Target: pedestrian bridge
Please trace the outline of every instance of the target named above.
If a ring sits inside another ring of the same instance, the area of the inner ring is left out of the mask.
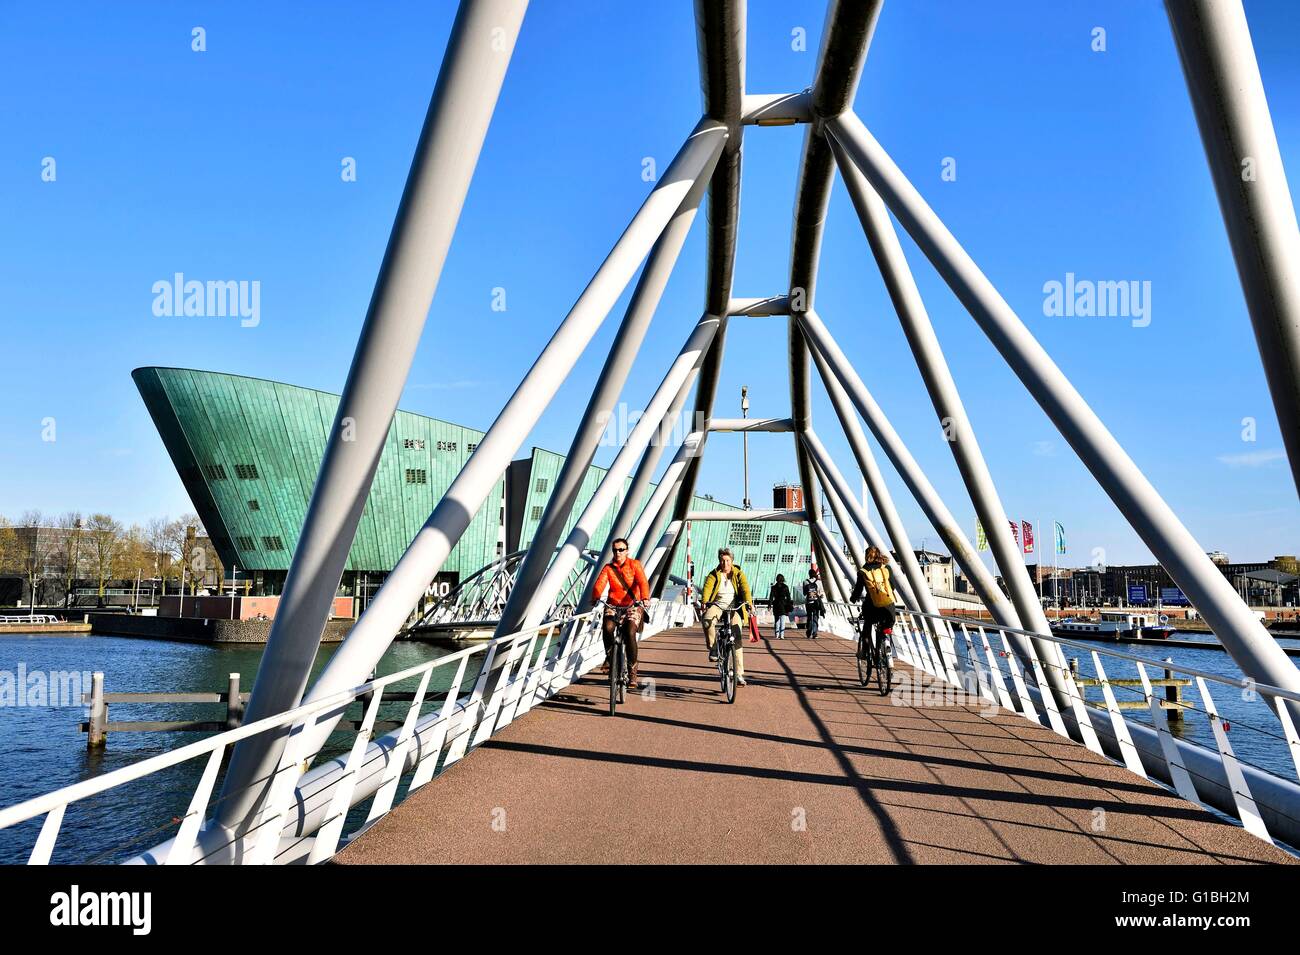
[[[171,820],[172,838],[128,861],[144,864],[502,862],[1008,862],[1294,862],[1300,786],[1237,755],[1213,701],[1251,689],[1257,711],[1232,731],[1241,750],[1300,753],[1300,746],[1263,726],[1287,691],[1180,669],[1200,682],[1203,705],[1182,704],[1184,718],[1212,726],[1217,750],[1177,737],[1140,658],[1110,647],[1085,649],[1106,692],[1062,713],[1040,663],[1021,669],[1008,632],[994,624],[901,611],[895,634],[897,669],[889,695],[859,684],[849,608],[832,603],[819,640],[794,630],[778,642],[764,626],[760,642],[745,644],[746,685],[728,705],[689,605],[655,601],[641,644],[641,673],[649,685],[608,716],[608,682],[593,672],[604,657],[598,621],[588,614],[486,642],[0,811],[0,828],[25,824],[33,835],[32,862],[49,862],[67,812],[143,777],[187,764],[203,770],[186,809]],[[232,747],[259,734],[287,740],[273,774],[255,784],[267,794],[256,824],[236,833],[207,821],[220,768]],[[334,753],[304,772],[306,747],[319,724],[357,716],[357,729],[333,735]],[[1147,705],[1150,724],[1124,718],[1114,696],[1127,690]],[[1142,690],[1131,690],[1115,673],[1126,667],[1142,676]],[[397,728],[378,736],[381,709]],[[406,687],[399,703],[383,694]]]
[[[641,645],[640,676],[653,682],[608,717],[608,683],[589,674],[495,735],[439,782],[416,792],[334,857],[340,864],[415,863],[1222,863],[1295,861],[1290,855],[1047,729],[905,664],[895,676],[897,700],[859,685],[852,643],[829,634],[815,641],[798,633],[745,646],[747,685],[729,706],[703,648],[703,633],[695,626],[663,631]]]

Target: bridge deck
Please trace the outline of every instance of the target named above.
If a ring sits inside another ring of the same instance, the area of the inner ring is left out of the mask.
[[[1013,713],[985,710],[979,702],[898,706],[857,684],[850,644],[837,638],[772,640],[746,646],[748,686],[727,706],[705,657],[698,628],[666,631],[642,644],[641,675],[657,681],[653,700],[634,693],[615,719],[602,712],[607,692],[594,673],[509,726],[449,772],[405,801],[336,857],[337,863],[808,863],[1171,863],[1291,861],[1290,856]]]

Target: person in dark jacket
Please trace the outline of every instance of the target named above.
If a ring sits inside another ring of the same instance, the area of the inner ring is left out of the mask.
[[[769,594],[769,598],[774,618],[775,639],[785,639],[785,632],[789,615],[793,609],[793,600],[789,589],[782,574],[778,574]]]
[[[805,599],[806,623],[807,638],[817,639],[820,617],[824,610],[824,590],[818,569],[814,566],[810,569],[808,578],[803,582],[802,587]]]

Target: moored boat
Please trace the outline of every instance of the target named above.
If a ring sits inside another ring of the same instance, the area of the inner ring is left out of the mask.
[[[1070,638],[1113,640],[1155,640],[1166,639],[1174,632],[1174,628],[1168,625],[1168,618],[1163,615],[1148,614],[1130,611],[1110,611],[1102,610],[1098,620],[1069,618],[1051,623],[1054,635]]]

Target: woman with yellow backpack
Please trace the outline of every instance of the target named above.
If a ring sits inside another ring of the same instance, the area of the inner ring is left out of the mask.
[[[851,596],[851,601],[862,599],[862,613],[864,625],[879,627],[881,637],[892,637],[892,629],[895,622],[894,608],[895,598],[889,566],[889,555],[872,545],[866,553],[866,563],[859,571]]]

